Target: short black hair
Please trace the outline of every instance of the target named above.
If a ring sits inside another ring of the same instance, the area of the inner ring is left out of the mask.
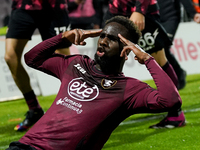
[[[105,22],[105,26],[106,25],[112,22],[115,22],[120,24],[127,28],[128,32],[127,35],[128,33],[128,37],[130,41],[136,44],[138,43],[139,39],[141,36],[142,35],[140,31],[136,25],[128,18],[123,16],[115,16]]]

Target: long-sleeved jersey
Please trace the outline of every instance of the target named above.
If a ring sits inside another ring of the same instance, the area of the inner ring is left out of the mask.
[[[166,73],[162,70],[153,58],[148,59],[145,63],[155,82],[157,89],[153,89],[147,84],[134,78],[126,77],[121,73],[116,76],[106,75],[102,72],[96,69],[94,60],[84,55],[77,55],[65,56],[53,53],[55,50],[63,41],[61,34],[41,43],[25,54],[25,61],[29,66],[54,76],[62,82],[58,93],[52,105],[44,115],[19,141],[19,142],[30,145],[39,150],[53,150],[57,149],[62,150],[77,150],[81,149],[88,150],[100,150],[108,139],[113,130],[126,118],[136,113],[153,113],[167,111],[170,109],[176,109],[181,107],[181,99],[177,90],[173,83]]]
[[[157,0],[109,0],[109,10],[112,14],[116,14],[120,15],[129,16],[134,12],[138,12],[144,15],[151,14],[159,14],[158,8],[159,10],[159,8],[157,4]]]

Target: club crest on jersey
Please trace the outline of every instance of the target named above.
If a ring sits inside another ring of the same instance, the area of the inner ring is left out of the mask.
[[[102,79],[101,84],[101,86],[105,89],[111,88],[113,86],[118,82],[115,80]]]

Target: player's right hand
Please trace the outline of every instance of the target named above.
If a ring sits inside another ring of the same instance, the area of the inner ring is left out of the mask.
[[[86,45],[86,42],[84,40],[89,37],[95,37],[99,36],[102,31],[102,29],[94,30],[88,30],[76,29],[72,29],[74,30],[66,31],[62,34],[62,38],[66,38],[68,40],[72,43],[76,45]]]

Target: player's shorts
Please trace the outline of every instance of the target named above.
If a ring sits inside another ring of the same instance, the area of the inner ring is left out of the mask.
[[[143,50],[150,54],[154,53],[155,52],[159,51],[166,46],[172,45],[172,43],[167,34],[165,30],[162,26],[156,19],[157,18],[150,18],[149,16],[145,16],[145,28],[142,32],[142,36],[138,43]],[[109,19],[115,15],[113,14],[111,14],[108,10],[106,14],[104,17],[104,22],[108,19]]]
[[[172,19],[168,19],[168,20],[164,22],[163,20],[163,22],[161,21],[162,26],[164,27],[167,33],[169,38],[173,41],[175,35],[178,28],[180,22],[179,18],[175,19],[174,18]]]
[[[63,10],[46,11],[42,10],[32,10],[14,9],[16,10],[12,10],[10,20],[9,18],[8,30],[5,38],[25,39],[27,39],[31,40],[31,38],[36,28],[37,29],[38,29],[41,35],[43,41],[44,40],[50,38],[62,32],[66,31],[69,24],[69,20],[67,11]]]
[[[8,150],[37,150],[35,148],[30,146],[30,145],[23,144],[19,142],[12,142],[11,144],[10,142],[9,148],[5,149]]]
[[[156,19],[145,16],[145,28],[142,32],[142,36],[138,43],[143,50],[150,54],[158,51],[164,49],[162,48],[166,47],[173,44],[172,43],[168,36],[166,31],[165,30],[162,26]]]

